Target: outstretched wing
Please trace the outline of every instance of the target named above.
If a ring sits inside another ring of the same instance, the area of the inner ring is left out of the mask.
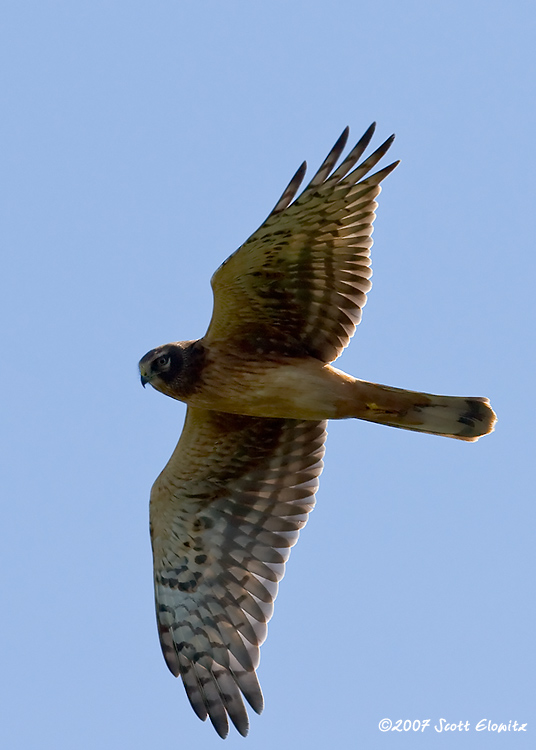
[[[265,638],[275,598],[288,556],[314,505],[326,437],[325,423],[279,419],[264,419],[214,412],[189,407],[183,432],[172,457],[154,485],[151,495],[151,532],[153,547],[157,618],[164,657],[172,674],[181,676],[194,711],[203,720],[208,716],[222,738],[228,733],[228,716],[242,735],[247,735],[249,724],[242,694],[256,712],[261,713],[264,703],[255,672],[259,662],[259,648]]]
[[[370,252],[377,197],[381,190],[379,184],[396,166],[396,162],[363,179],[387,152],[393,140],[393,135],[359,166],[355,166],[371,139],[375,128],[373,124],[342,163],[335,169],[348,137],[347,127],[309,184],[297,199],[292,203],[305,174],[306,166],[304,162],[263,225],[232,255],[220,267],[213,276],[214,312],[205,340],[236,339],[265,355],[313,356],[325,362],[333,361],[347,345],[360,320],[367,293],[371,287]]]

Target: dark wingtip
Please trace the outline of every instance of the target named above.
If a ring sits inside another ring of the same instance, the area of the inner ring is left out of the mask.
[[[224,740],[226,739],[229,733],[229,729],[228,724],[224,725],[214,721],[212,721],[212,724],[219,737]]]
[[[401,160],[398,160],[388,165],[384,168],[375,174],[379,174],[381,176],[381,180],[382,180],[395,170],[398,165],[400,164]]]
[[[270,213],[269,217],[282,211],[289,205],[294,198],[304,178],[307,168],[307,162],[304,160],[298,169],[285,189],[283,193]]]
[[[346,145],[349,136],[350,130],[349,126],[346,126],[337,140],[332,150],[334,151],[340,148],[341,153]]]
[[[300,183],[305,175],[305,174],[307,170],[307,162],[308,161],[304,160],[298,169],[293,179],[300,180]]]
[[[249,733],[249,722],[246,726],[238,725],[233,722],[237,730],[242,737],[246,737]]]
[[[377,124],[374,120],[361,137],[356,145],[357,146],[361,146],[361,154],[364,151],[372,139],[376,129]]]

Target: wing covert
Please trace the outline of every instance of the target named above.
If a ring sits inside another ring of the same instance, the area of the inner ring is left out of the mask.
[[[250,338],[256,342],[266,340],[267,354],[291,354],[295,356],[313,356],[326,362],[333,361],[347,345],[357,326],[370,289],[372,233],[381,181],[397,166],[396,162],[365,178],[388,150],[393,140],[393,135],[364,161],[355,167],[375,132],[373,124],[340,165],[335,168],[346,143],[349,130],[345,130],[308,185],[297,199],[293,201],[305,174],[305,162],[299,169],[263,225],[232,255],[223,263],[213,276],[214,312],[205,340]]]
[[[193,709],[203,721],[208,716],[222,738],[228,733],[228,716],[241,734],[246,735],[249,725],[242,694],[256,712],[261,713],[264,702],[255,672],[259,662],[259,648],[266,636],[267,626],[288,556],[314,505],[326,437],[325,423],[248,417],[188,408],[184,431],[172,457],[153,487],[151,498],[151,533],[153,545],[157,618],[164,657],[173,674],[181,676]]]

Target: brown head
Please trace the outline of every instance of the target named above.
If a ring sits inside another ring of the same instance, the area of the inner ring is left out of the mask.
[[[144,387],[149,382],[155,389],[175,399],[183,400],[196,389],[203,364],[203,357],[204,347],[197,341],[189,341],[185,342],[176,342],[160,346],[149,351],[139,362],[139,367],[141,382]]]

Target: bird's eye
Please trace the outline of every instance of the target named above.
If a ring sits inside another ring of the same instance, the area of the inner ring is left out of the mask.
[[[164,367],[169,363],[169,359],[170,359],[168,355],[164,355],[159,357],[156,361],[156,365],[159,367]]]

